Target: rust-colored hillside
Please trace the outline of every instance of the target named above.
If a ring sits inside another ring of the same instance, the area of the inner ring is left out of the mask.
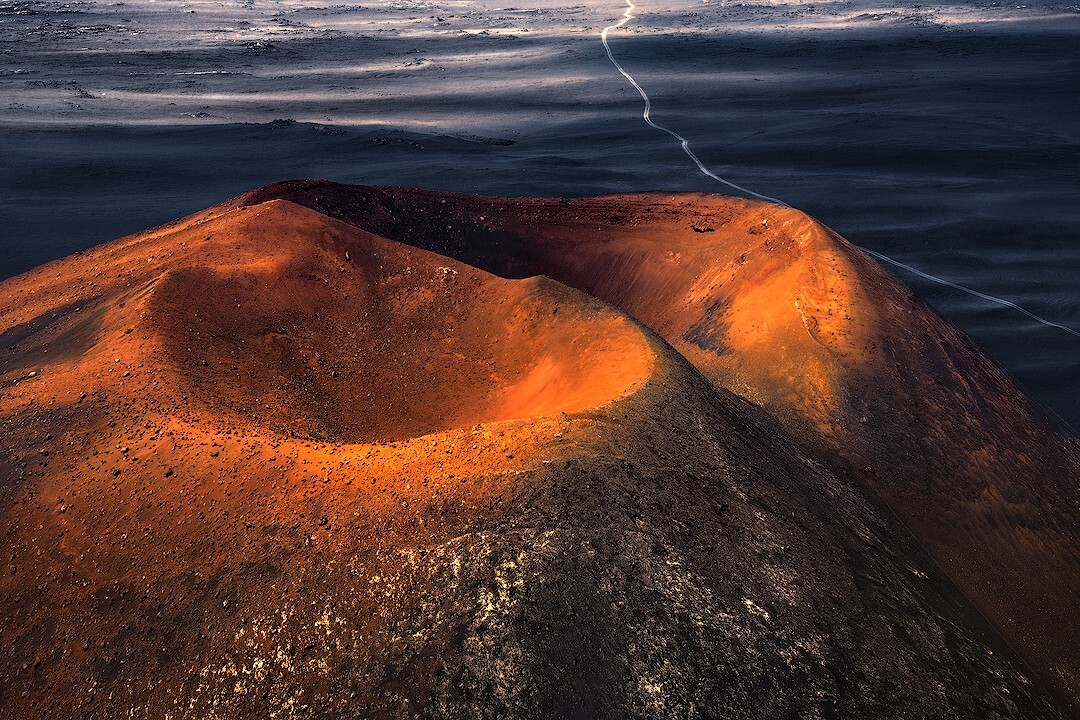
[[[808,451],[888,507],[1023,655],[1069,694],[1080,698],[1080,543],[1080,443],[1043,427],[1042,414],[970,340],[912,296],[911,291],[835,233],[796,210],[717,196],[652,194],[568,200],[506,200],[404,189],[289,182],[254,191],[251,198],[282,197],[318,209],[359,227],[420,247],[430,248],[510,278],[542,273],[617,306],[661,335],[712,382],[764,408],[804,443]]]
[[[7,558],[0,580],[0,715],[14,717],[1041,717],[1066,716],[1076,691],[1078,456],[1075,443],[1043,428],[1007,377],[964,338],[846,242],[796,211],[712,196],[639,195],[581,200],[510,200],[320,183],[291,183],[268,187],[191,217],[66,258],[0,284],[0,529]]]

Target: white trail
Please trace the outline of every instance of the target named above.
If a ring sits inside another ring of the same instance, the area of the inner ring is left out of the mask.
[[[710,171],[690,148],[688,140],[675,131],[653,121],[651,117],[652,102],[647,93],[636,80],[615,58],[608,41],[609,32],[624,26],[634,18],[634,11],[637,6],[630,0],[625,0],[627,7],[621,19],[615,24],[605,27],[601,33],[601,40],[609,60],[618,71],[637,91],[644,102],[643,119],[649,126],[669,135],[680,143],[682,150],[693,162],[702,174],[736,190],[756,198],[786,207],[791,206],[781,200],[757,193],[721,177]],[[1069,327],[1055,323],[1031,312],[1009,300],[984,293],[936,276],[929,274],[870,249],[858,246],[864,251],[878,259],[930,281],[938,283],[985,300],[1011,308],[1045,326],[1061,330],[1079,338],[1080,332]]]
[[[863,247],[859,248],[865,252],[883,261],[907,271],[925,279],[962,291],[980,298],[1007,306],[1038,322],[1050,327],[1059,329],[1076,337],[1080,337],[1080,332],[1068,327],[1045,319],[1008,300],[981,292],[929,274],[877,252]]]
[[[694,163],[700,172],[709,177],[734,189],[762,200],[775,203],[784,206],[788,206],[783,201],[757,193],[725,179],[715,174],[708,169],[690,148],[688,140],[676,132],[651,120],[651,100],[643,88],[624,68],[615,58],[608,42],[608,33],[625,25],[634,18],[633,11],[637,8],[631,0],[626,0],[627,7],[621,20],[615,24],[604,28],[601,34],[601,40],[610,61],[621,74],[627,79],[640,95],[644,103],[643,118],[648,125],[669,135],[680,142],[682,150]]]

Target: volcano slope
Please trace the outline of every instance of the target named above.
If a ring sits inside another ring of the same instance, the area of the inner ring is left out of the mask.
[[[0,284],[0,527],[6,559],[0,579],[0,714],[6,717],[334,718],[341,717],[1067,717],[1067,713],[979,612],[989,608],[908,517],[914,538],[893,513],[901,468],[915,430],[894,436],[896,458],[875,456],[874,433],[901,432],[874,404],[898,402],[886,381],[845,369],[896,349],[866,346],[867,358],[843,353],[856,342],[883,342],[862,305],[900,288],[823,230],[812,240],[834,248],[835,265],[794,262],[783,223],[809,220],[773,215],[746,230],[745,261],[686,284],[693,239],[738,239],[718,224],[765,208],[717,198],[611,198],[589,201],[502,201],[397,190],[292,183],[272,188],[54,263]],[[1068,505],[1041,516],[1054,493],[1069,501],[1068,477],[986,478],[996,495],[947,485],[938,466],[944,446],[911,481],[946,513],[1013,511],[995,532],[971,529],[993,551],[1027,527],[1031,543],[1002,561],[1007,569],[1043,557],[1048,573],[1075,549]],[[1010,449],[1047,462],[1075,462],[1071,449],[1024,415],[998,425],[954,428],[964,410],[981,422],[1022,399],[1003,376],[977,409],[951,406],[971,385],[936,374],[909,422],[927,433],[983,433],[1001,443],[980,461],[992,471]],[[925,332],[984,375],[998,372],[958,335],[904,295],[909,339]],[[782,297],[803,267],[822,289],[798,295],[800,328],[821,350],[819,366],[804,365],[810,344],[786,325]],[[656,250],[664,232],[636,234],[641,223],[673,223],[676,212],[703,232],[669,233],[670,252]],[[1049,595],[1032,611],[1048,622],[1065,615]],[[732,284],[728,275],[758,266],[755,281]],[[541,263],[568,285],[533,275]],[[976,450],[962,443],[953,450],[966,463]],[[867,416],[845,426],[852,406]],[[975,563],[958,544],[958,565]]]
[[[615,305],[660,334],[713,383],[763,408],[802,442],[805,452],[856,483],[882,506],[890,509],[1010,642],[1080,712],[1080,468],[1080,442],[1048,428],[1046,418],[984,353],[863,253],[802,212],[765,203],[697,194],[644,194],[587,199],[507,200],[446,193],[305,181],[275,184],[238,199],[240,204],[273,197],[287,198],[384,236],[439,252],[508,278],[543,274]]]

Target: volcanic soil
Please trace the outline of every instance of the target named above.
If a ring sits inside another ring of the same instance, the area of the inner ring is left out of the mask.
[[[196,215],[54,262],[0,284],[0,524],[7,561],[0,577],[0,714],[12,717],[1067,717],[1076,692],[1078,563],[1076,443],[1048,429],[1003,372],[888,275],[833,233],[793,210],[713,196],[638,195],[578,200],[516,200],[306,182],[269,186]]]
[[[871,259],[805,213],[769,204],[704,194],[642,194],[582,199],[514,200],[311,181],[271,185],[239,201],[284,197],[385,236],[442,253],[508,277],[544,274],[614,304],[658,333],[715,384],[763,408],[802,442],[805,450],[891,510],[1018,651],[1076,703],[1080,695],[1080,644],[1075,619],[1080,611],[1080,442],[1053,427],[1053,418],[1023,395],[1000,367]]]

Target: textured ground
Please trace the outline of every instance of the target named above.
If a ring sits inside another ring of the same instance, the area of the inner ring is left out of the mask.
[[[520,201],[324,183],[286,183],[254,192],[250,198],[285,197],[323,210],[373,232],[447,254],[507,276],[548,275],[620,307],[659,333],[715,384],[767,409],[829,466],[850,477],[890,508],[1027,657],[1076,693],[1078,659],[1074,634],[1059,631],[1072,625],[1080,573],[1076,540],[1080,459],[1075,440],[1047,430],[1039,414],[999,367],[880,268],[828,229],[795,210],[701,195],[643,195],[577,200]]]
[[[0,285],[1,526],[7,563],[0,579],[0,708],[18,717],[1064,717],[1075,686],[1076,447],[1041,427],[1004,373],[887,275],[835,235],[796,211],[713,196],[638,195],[581,200],[503,200],[398,189],[293,182],[266,188],[194,216],[51,263]]]

